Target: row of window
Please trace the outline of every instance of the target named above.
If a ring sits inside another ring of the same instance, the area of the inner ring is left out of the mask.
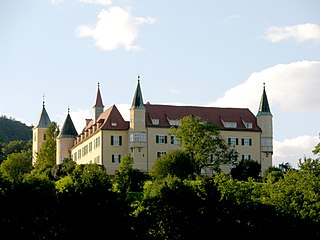
[[[100,147],[100,137],[97,137],[97,138],[93,140],[93,145],[92,142],[90,142],[86,145],[84,146],[76,152],[73,155],[73,160],[76,161],[78,160],[76,159],[80,159],[85,156],[89,153],[92,152],[92,149],[96,149],[96,148]]]
[[[244,146],[252,146],[252,139],[250,138],[241,138],[241,145]],[[233,146],[238,145],[239,145],[239,142],[237,137],[232,137],[228,138],[228,143]]]

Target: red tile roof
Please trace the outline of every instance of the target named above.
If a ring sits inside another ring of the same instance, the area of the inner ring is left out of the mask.
[[[125,130],[129,129],[129,122],[124,120],[122,116],[119,111],[115,105],[113,105],[101,114],[97,120],[97,122],[101,123],[102,124],[100,128],[102,130]]]
[[[217,126],[222,130],[239,130],[258,131],[262,130],[258,127],[256,118],[250,110],[246,108],[223,108],[211,107],[189,106],[160,105],[155,105],[148,103],[145,104],[146,112],[146,123],[147,127],[170,127],[169,120],[179,120],[186,116],[191,116],[195,117],[197,116],[212,123]],[[222,121],[227,122],[236,122],[237,126],[236,128],[225,128]],[[159,119],[159,125],[152,125],[152,119]],[[252,123],[252,128],[246,128],[244,122],[248,123]]]

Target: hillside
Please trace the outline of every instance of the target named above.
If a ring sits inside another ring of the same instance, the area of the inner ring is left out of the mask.
[[[25,124],[12,118],[9,118],[5,116],[0,116],[0,141],[7,142],[9,142],[15,140],[23,140],[27,141],[31,139],[32,137],[32,127]]]

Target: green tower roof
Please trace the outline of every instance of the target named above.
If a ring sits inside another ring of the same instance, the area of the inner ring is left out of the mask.
[[[257,116],[265,115],[269,115],[272,116],[269,105],[267,95],[265,89],[265,83],[263,87],[263,92],[260,103],[258,112]]]
[[[51,122],[51,121],[45,108],[45,104],[43,100],[43,106],[42,111],[40,115],[37,123],[34,127],[35,128],[47,128]]]
[[[71,118],[68,109],[68,114],[63,125],[61,130],[59,134],[59,137],[62,138],[73,138],[77,136],[78,134],[76,129]]]
[[[145,109],[145,107],[143,101],[142,94],[140,86],[140,76],[138,76],[138,83],[135,93],[132,104],[131,108],[136,109]]]

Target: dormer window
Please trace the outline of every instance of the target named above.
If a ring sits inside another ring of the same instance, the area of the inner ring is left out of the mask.
[[[114,127],[118,126],[117,125],[117,123],[115,122],[111,122],[111,126]]]
[[[180,126],[181,124],[180,120],[174,119],[176,120],[170,120],[169,118],[169,124],[172,126]]]
[[[159,125],[159,119],[152,119],[152,124],[155,125]]]
[[[221,120],[225,128],[237,128],[237,122],[225,121],[224,122],[222,118]]]
[[[242,121],[244,125],[247,129],[252,129],[253,127],[253,123],[251,122],[247,122],[243,120]]]

